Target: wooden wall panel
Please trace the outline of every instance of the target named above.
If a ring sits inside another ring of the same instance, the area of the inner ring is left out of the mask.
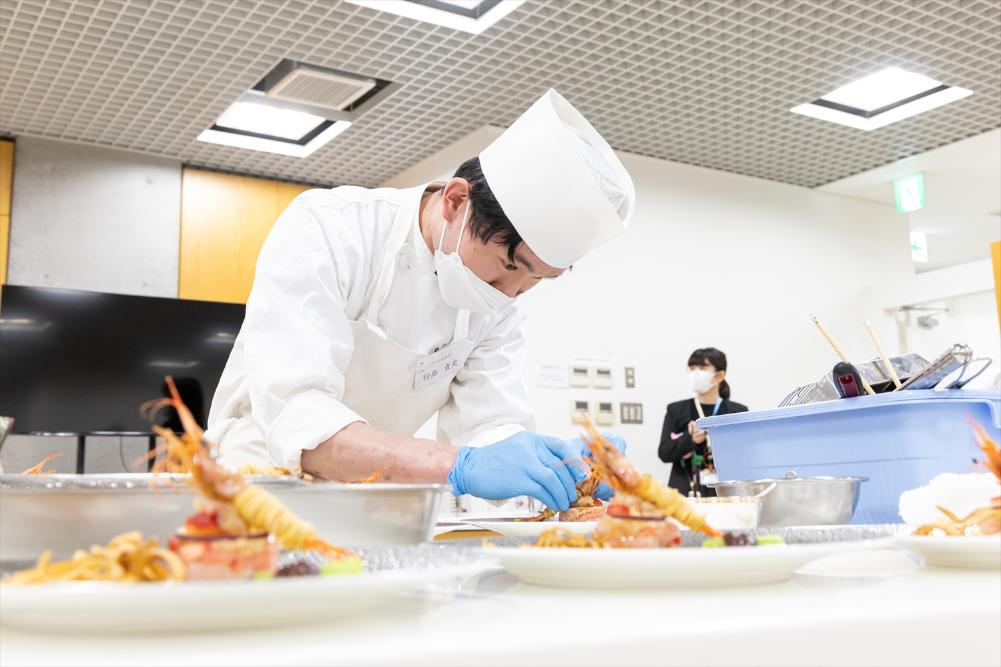
[[[0,285],[5,284],[6,280],[8,260],[8,255],[10,228],[10,215],[0,215]]]
[[[256,261],[264,241],[274,222],[295,196],[311,187],[256,178],[185,168],[182,175],[182,197],[181,208],[179,297],[184,298],[241,303],[246,302],[252,285]]]
[[[0,140],[0,286],[6,282],[10,231],[10,220],[12,193],[12,185],[14,161],[14,142],[7,140]]]
[[[313,186],[284,182],[277,182],[276,197],[277,209],[279,214],[285,210],[295,197],[305,191],[314,187]]]
[[[999,321],[999,326],[1001,326],[1001,240],[991,244],[991,251],[995,285],[996,299]]]

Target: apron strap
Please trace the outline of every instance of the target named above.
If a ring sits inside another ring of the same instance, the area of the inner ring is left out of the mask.
[[[390,234],[383,249],[383,260],[379,270],[379,275],[367,306],[362,314],[362,318],[371,324],[375,324],[379,311],[387,298],[395,276],[398,254],[404,246],[414,223],[414,219],[404,213],[397,216]]]
[[[379,311],[387,299],[395,277],[399,252],[406,244],[411,231],[418,223],[420,207],[419,201],[416,210],[412,216],[409,209],[400,212],[395,218],[392,229],[383,250],[383,260],[379,269],[379,273],[368,304],[361,314],[361,318],[372,328],[381,331],[377,321]],[[452,340],[462,339],[468,337],[470,314],[469,310],[458,310]],[[443,184],[439,182],[429,183],[422,191],[421,198],[427,193],[432,193],[442,189]]]

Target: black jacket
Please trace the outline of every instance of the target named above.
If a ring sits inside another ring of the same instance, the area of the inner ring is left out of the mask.
[[[705,443],[699,445],[694,443],[688,432],[688,423],[699,418],[695,405],[695,399],[691,398],[669,404],[666,411],[658,453],[659,457],[663,462],[673,464],[668,484],[686,496],[690,489],[692,457],[693,452],[707,458],[703,466],[713,463],[711,457],[707,457],[707,448]],[[722,415],[749,411],[746,406],[724,398],[716,415]],[[701,487],[702,496],[712,496],[716,495],[713,489]],[[706,416],[712,415],[713,406],[703,406]],[[672,438],[672,434],[683,434],[676,439]]]

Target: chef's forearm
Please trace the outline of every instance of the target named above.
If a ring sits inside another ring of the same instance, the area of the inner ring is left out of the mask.
[[[414,483],[444,483],[453,465],[458,449],[450,445],[430,440],[409,438],[382,431],[362,422],[354,422],[312,450],[302,451],[301,464],[304,472],[328,479],[347,482],[363,479],[379,471],[379,481]]]

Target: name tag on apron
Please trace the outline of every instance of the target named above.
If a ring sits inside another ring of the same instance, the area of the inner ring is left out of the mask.
[[[414,384],[414,389],[418,390],[444,380],[450,380],[455,376],[463,362],[458,356],[455,341],[444,348],[420,359],[416,365]]]

